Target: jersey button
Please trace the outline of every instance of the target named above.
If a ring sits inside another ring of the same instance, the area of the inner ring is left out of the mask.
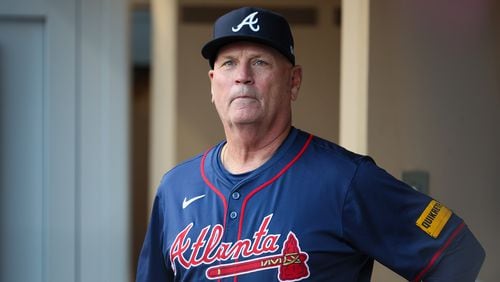
[[[234,192],[233,194],[232,192],[232,197],[234,200],[238,200],[240,197],[240,193],[238,192]]]
[[[233,211],[230,213],[230,218],[233,219],[237,218],[238,214],[237,212]]]

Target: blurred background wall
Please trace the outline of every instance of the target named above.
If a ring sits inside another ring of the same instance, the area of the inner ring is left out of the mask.
[[[86,281],[127,281],[131,279],[130,265],[129,140],[129,84],[128,21],[129,3],[119,0],[29,0],[13,1],[1,0],[0,8],[0,282],[44,281],[51,282]]]

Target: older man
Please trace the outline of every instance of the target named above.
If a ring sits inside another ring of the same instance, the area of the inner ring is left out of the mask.
[[[350,152],[339,146],[292,127],[291,103],[298,97],[303,71],[295,62],[293,37],[287,22],[283,17],[269,10],[246,7],[229,12],[216,21],[213,39],[203,47],[202,54],[209,62],[212,99],[224,128],[226,139],[205,153],[183,163],[166,173],[160,184],[153,208],[151,220],[139,261],[137,281],[192,281],[207,280],[230,281],[369,281],[375,259],[409,280],[416,281],[474,281],[484,259],[484,251],[462,220],[444,205],[399,181],[377,166],[371,158]]]

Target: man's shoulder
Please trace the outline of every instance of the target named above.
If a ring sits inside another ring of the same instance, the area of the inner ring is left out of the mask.
[[[201,181],[200,172],[200,164],[204,154],[200,154],[185,160],[179,163],[172,168],[165,172],[162,177],[159,184],[157,193],[160,194],[166,193],[167,191],[171,191],[171,187],[187,187],[192,186],[193,183],[197,183],[197,181]]]
[[[192,157],[184,160],[180,162],[170,169],[165,173],[164,178],[167,177],[177,176],[178,175],[187,176],[186,174],[192,173],[193,172],[198,173],[200,168],[200,164],[202,160],[204,154],[202,153]]]
[[[355,164],[359,164],[362,160],[367,158],[367,156],[351,151],[333,141],[328,140],[314,134],[310,146],[313,147],[311,151],[316,158],[323,158],[332,161],[345,162]],[[311,135],[310,134],[304,131],[301,131],[300,135],[301,134]]]

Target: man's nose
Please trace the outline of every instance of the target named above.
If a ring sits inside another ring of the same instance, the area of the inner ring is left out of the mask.
[[[244,63],[243,64],[239,64],[237,70],[236,74],[235,81],[238,84],[250,84],[254,83],[252,70],[250,64]]]

